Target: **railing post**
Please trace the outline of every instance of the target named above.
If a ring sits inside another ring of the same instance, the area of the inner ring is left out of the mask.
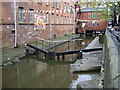
[[[62,55],[62,59],[64,62],[65,58],[65,55]]]
[[[59,55],[57,55],[57,59],[59,62],[60,58]]]
[[[43,39],[42,41],[42,50],[43,48]]]
[[[69,49],[69,40],[68,42],[68,51]]]
[[[26,51],[25,55],[29,55],[29,51],[26,47]]]
[[[57,52],[56,43],[55,41],[55,52]]]
[[[37,37],[36,39],[36,48],[37,46]]]
[[[50,48],[50,41],[49,43],[49,50]]]

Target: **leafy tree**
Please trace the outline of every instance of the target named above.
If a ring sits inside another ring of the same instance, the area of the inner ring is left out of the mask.
[[[114,23],[117,24],[117,15],[119,15],[120,13],[120,1],[113,2],[101,1],[99,2],[91,2],[90,7],[90,8],[94,8],[94,10],[99,10],[97,9],[102,7],[103,8],[102,12],[103,11],[101,15],[100,16],[101,19],[107,21],[105,20],[113,19]],[[77,3],[75,4],[78,5],[82,6],[84,3],[82,2]],[[97,14],[96,13],[96,15],[97,15]]]

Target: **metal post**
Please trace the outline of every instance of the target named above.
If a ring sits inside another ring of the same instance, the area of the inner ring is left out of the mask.
[[[52,38],[52,26],[51,28],[52,24],[51,26],[52,18],[52,7],[50,5],[50,13],[51,11],[50,16],[50,38]],[[50,1],[52,5],[52,0],[50,0]]]
[[[43,48],[43,39],[42,41],[42,50]]]
[[[45,59],[47,59],[47,54],[45,52]]]
[[[37,37],[36,39],[36,48],[37,46]]]
[[[57,59],[59,62],[60,58],[59,55],[57,55]]]
[[[50,48],[50,41],[49,43],[49,50]]]
[[[62,59],[64,62],[65,58],[65,55],[62,55]]]
[[[16,0],[14,0],[14,13],[15,25],[15,43],[14,47],[17,47],[17,25],[16,12]]]
[[[55,52],[57,52],[56,43],[55,41]]]
[[[68,42],[68,51],[69,49],[69,40]]]

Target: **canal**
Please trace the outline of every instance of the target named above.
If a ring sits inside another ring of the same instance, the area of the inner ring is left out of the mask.
[[[70,63],[74,63],[72,62],[65,62],[61,60],[62,61],[45,60],[41,59],[42,55],[37,55],[39,56],[34,55],[30,55],[23,58],[22,57],[20,62],[10,66],[3,67],[2,72],[2,87],[5,88],[67,88],[72,87],[70,88],[75,88],[74,84],[76,83],[72,84],[78,77],[81,77],[81,80],[78,81],[91,80],[92,78],[96,78],[98,75],[98,73],[82,73],[76,74],[72,73],[71,74],[69,69]],[[66,43],[51,50],[55,50],[60,51],[64,49],[65,51],[73,47],[81,49],[85,48],[93,39],[94,38],[87,37],[89,38],[84,38],[82,44],[81,42],[81,46],[78,42],[79,41],[73,41],[77,44],[74,47],[72,43],[71,46],[69,48],[67,47],[68,43]],[[76,59],[76,56],[74,55],[68,55],[65,59],[68,61],[72,58]],[[69,43],[70,45],[70,42]]]

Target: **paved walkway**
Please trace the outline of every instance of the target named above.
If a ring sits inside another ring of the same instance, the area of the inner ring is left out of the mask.
[[[80,72],[78,73],[83,72],[89,72],[99,70],[100,71],[102,59],[103,57],[103,51],[95,51],[93,52],[83,53],[83,59],[80,59],[75,62],[75,63],[70,65],[70,72]],[[91,87],[95,88],[99,88],[99,80],[100,76],[99,78],[93,80],[89,80],[88,82],[88,80],[83,82],[79,81],[77,81],[78,83],[76,87],[81,88],[93,88]],[[87,49],[101,47],[103,46],[99,43],[99,37],[97,37],[85,48]],[[79,80],[78,78],[77,80]]]

